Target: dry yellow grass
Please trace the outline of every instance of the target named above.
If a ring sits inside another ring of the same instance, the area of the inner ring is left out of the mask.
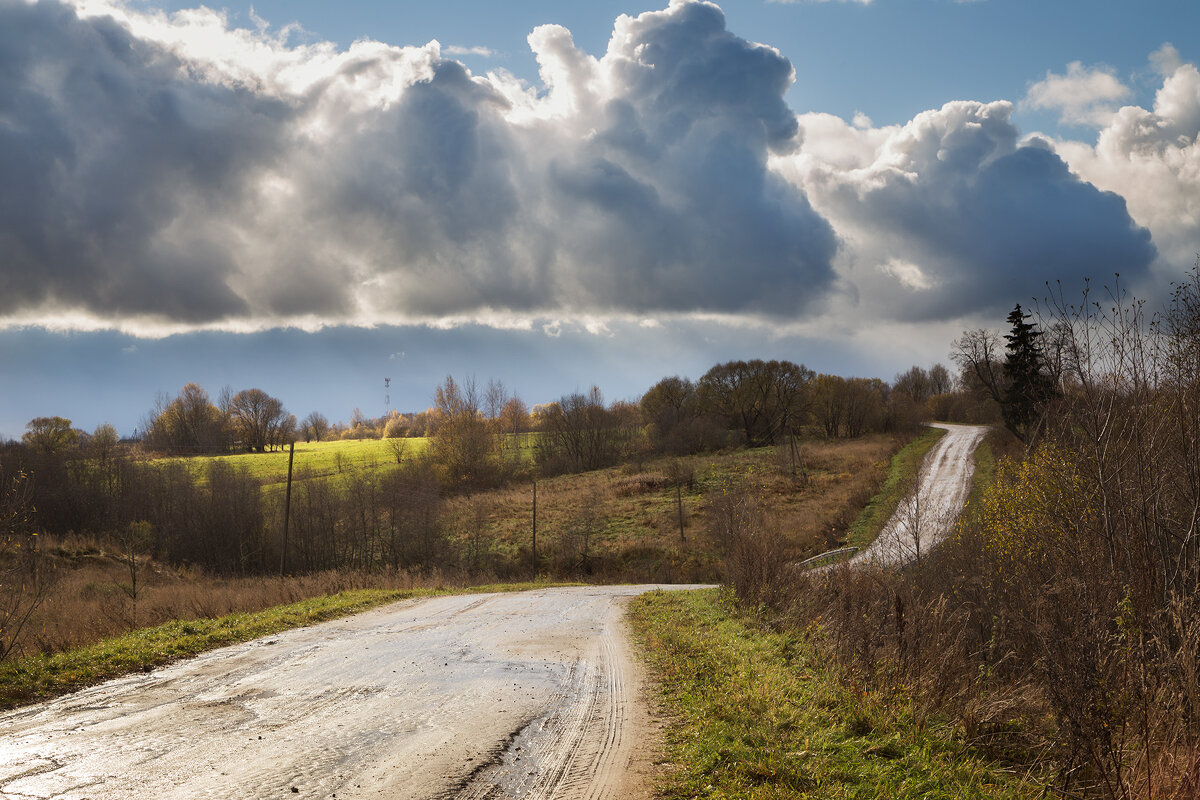
[[[540,570],[636,581],[715,581],[721,579],[720,554],[707,534],[710,501],[726,490],[747,489],[761,497],[763,508],[786,535],[793,556],[813,555],[842,540],[850,523],[878,488],[898,443],[891,436],[869,436],[862,439],[806,442],[800,449],[801,464],[794,478],[787,448],[764,448],[675,459],[657,459],[640,464],[542,480],[537,483],[537,518]],[[490,548],[511,558],[529,558],[533,524],[533,484],[526,484],[450,500],[451,534],[463,550]],[[681,504],[684,524],[681,538],[679,522]]]
[[[237,612],[249,612],[353,589],[404,589],[465,584],[459,577],[429,574],[423,576],[405,572],[327,572],[282,578],[261,576],[224,578],[186,570],[175,570],[144,559],[140,570],[136,625],[141,628],[179,619],[209,618]],[[128,584],[129,570],[99,543],[74,537],[43,542],[53,574],[53,590],[32,617],[13,656],[59,652],[83,646],[131,630],[133,605],[122,584]]]

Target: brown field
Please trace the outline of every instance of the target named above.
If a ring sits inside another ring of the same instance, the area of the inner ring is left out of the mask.
[[[787,449],[763,448],[676,459],[664,459],[538,481],[538,578],[623,582],[670,582],[721,581],[723,544],[710,533],[714,503],[729,492],[751,492],[786,538],[789,557],[802,558],[838,544],[856,515],[879,486],[898,443],[890,436],[869,436],[857,440],[807,441],[800,448],[801,461],[794,478]],[[440,525],[450,548],[444,568],[427,571],[324,572],[290,577],[220,577],[142,559],[139,569],[136,615],[129,593],[129,571],[113,544],[79,537],[42,537],[41,546],[54,576],[51,592],[28,623],[15,655],[67,650],[129,630],[171,620],[201,618],[256,610],[349,589],[460,586],[531,576],[532,484],[447,499]],[[683,539],[679,527],[679,501],[683,510]]]
[[[800,558],[820,552],[842,540],[847,528],[881,483],[898,442],[890,436],[876,435],[855,440],[813,441],[803,444],[795,478],[787,448],[762,448],[674,459],[665,458],[537,482],[538,569],[565,576],[628,581],[718,581],[722,578],[720,545],[709,534],[713,500],[730,491],[749,491],[758,496],[764,509],[786,534],[790,556]],[[533,522],[533,485],[526,484],[454,499],[449,502],[450,536],[461,552],[482,554],[489,550],[503,558],[519,558],[528,564]],[[678,506],[682,505],[684,525],[681,538]]]

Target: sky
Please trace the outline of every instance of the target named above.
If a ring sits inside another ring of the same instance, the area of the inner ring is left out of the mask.
[[[299,417],[318,410],[333,420],[426,408],[444,377],[498,379],[533,405],[597,384],[609,399],[633,399],[668,374],[697,378],[715,363],[738,358],[788,358],[822,372],[890,378],[911,366],[947,362],[952,340],[966,328],[999,327],[1015,302],[1028,306],[1059,281],[1068,295],[1115,280],[1155,306],[1196,263],[1200,234],[1200,5],[1191,0],[974,0],[817,0],[583,4],[270,0],[208,8],[176,0],[0,0],[0,438],[18,438],[34,416],[63,415],[87,431],[106,421],[130,435],[159,396],[173,397],[185,383],[267,390]]]

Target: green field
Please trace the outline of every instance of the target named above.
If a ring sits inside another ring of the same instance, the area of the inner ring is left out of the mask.
[[[294,476],[320,477],[366,469],[374,469],[397,464],[394,446],[401,446],[403,458],[410,458],[423,452],[427,446],[427,438],[413,438],[399,439],[373,439],[296,443],[293,468]],[[180,462],[197,474],[202,475],[210,462],[225,462],[237,469],[246,469],[251,476],[265,486],[286,483],[288,464],[288,450],[284,449],[265,453],[247,453],[215,456],[173,457],[158,459],[160,463]]]
[[[398,463],[396,448],[400,448],[400,458],[407,459],[419,455],[427,448],[429,440],[425,436],[408,438],[345,440],[314,442],[296,442],[293,469],[295,479],[330,476],[394,466]],[[211,456],[171,456],[154,459],[159,464],[182,463],[194,474],[202,478],[211,462],[225,462],[237,469],[245,469],[252,478],[267,487],[286,482],[288,463],[287,448],[264,453],[242,453]],[[531,462],[539,433],[522,433],[509,435],[517,437],[519,450],[524,460]]]

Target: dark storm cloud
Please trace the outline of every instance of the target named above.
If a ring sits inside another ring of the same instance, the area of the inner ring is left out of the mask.
[[[794,312],[821,295],[833,279],[834,233],[799,192],[767,170],[768,153],[790,147],[797,123],[783,100],[792,68],[777,52],[730,35],[716,6],[689,3],[619,21],[613,47],[599,61],[575,50],[564,30],[545,27],[531,37],[549,87],[538,97],[505,76],[475,77],[431,48],[395,48],[364,41],[341,53],[324,46],[295,48],[206,19],[146,17],[116,5],[109,16],[81,16],[68,3],[4,1],[0,13],[0,321],[75,314],[116,325],[147,318],[178,326],[352,323],[497,313],[692,311]],[[188,32],[204,24],[209,47]]]
[[[248,304],[224,283],[233,268],[230,252],[211,236],[196,237],[190,227],[219,212],[238,195],[247,170],[268,157],[286,114],[278,103],[251,94],[185,79],[179,61],[160,48],[141,41],[108,19],[80,20],[70,8],[56,3],[0,3],[0,253],[0,316],[50,302],[112,316],[153,312],[191,323],[247,313]]]

